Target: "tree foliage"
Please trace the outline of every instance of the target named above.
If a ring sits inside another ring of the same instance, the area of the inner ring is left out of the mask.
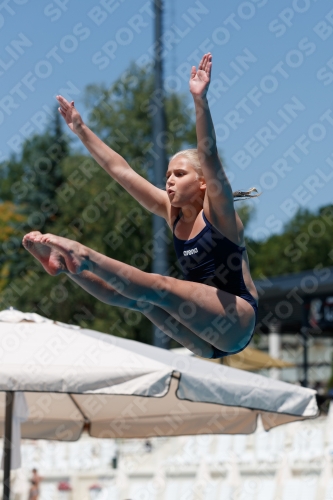
[[[10,238],[11,242],[10,247],[12,252],[6,252],[6,257],[10,278],[13,279],[26,269],[30,258],[21,245],[22,236],[33,229],[45,233],[51,230],[55,219],[61,215],[55,201],[57,188],[64,182],[61,166],[62,160],[67,156],[69,151],[68,140],[64,134],[59,114],[55,111],[55,115],[44,134],[36,135],[25,141],[20,154],[12,157],[1,165],[0,172],[1,189],[0,194],[0,200],[8,201],[15,204],[16,210],[21,216],[20,220],[15,224],[15,231]]]
[[[15,235],[16,229],[15,230],[16,225],[22,223],[25,219],[25,217],[17,212],[17,207],[12,202],[6,201],[0,204],[0,244],[3,250],[0,255],[0,292],[8,283],[10,275],[10,270],[9,268],[7,254],[11,254],[11,249],[10,244],[11,238]]]
[[[282,234],[272,236],[263,242],[248,241],[251,266],[252,273],[255,278],[262,275],[269,276],[273,276],[299,272],[306,270],[312,269],[317,266],[332,266],[332,262],[333,256],[332,251],[333,205],[328,205],[319,209],[314,212],[304,209],[300,209],[290,221],[284,227]]]
[[[34,177],[37,159],[51,153],[49,142],[50,132],[46,131],[25,144],[21,155],[2,166],[3,192],[1,189],[0,197],[15,202],[26,218],[25,232],[36,230],[53,233],[74,239],[104,254],[147,271],[151,271],[152,247],[152,215],[144,209],[120,186],[107,175],[89,156],[72,151],[59,157],[58,170],[54,170],[43,177],[43,171]],[[12,305],[22,310],[33,311],[60,321],[79,324],[91,328],[147,342],[151,341],[152,324],[144,317],[131,311],[109,306],[95,299],[64,275],[53,278],[46,274],[41,265],[22,248],[18,248],[13,252],[11,269],[15,277],[2,295],[2,306]],[[137,172],[147,177],[151,174],[152,119],[150,102],[154,102],[152,70],[131,66],[131,77],[121,78],[109,88],[103,85],[92,85],[86,89],[86,102],[90,110],[90,125],[102,139],[126,159]],[[188,145],[195,146],[195,126],[187,110],[183,96],[172,94],[166,96],[165,105],[169,129],[172,133],[168,136],[167,153],[171,154]],[[48,217],[43,225],[33,221],[31,214],[36,211],[44,213],[40,205],[45,199],[52,200],[53,213],[47,213]],[[19,242],[23,234],[21,225],[15,236]],[[47,192],[47,181],[53,183],[51,192]],[[13,189],[15,182],[20,189]]]

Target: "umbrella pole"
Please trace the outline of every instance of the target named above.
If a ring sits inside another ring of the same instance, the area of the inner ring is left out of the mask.
[[[11,455],[11,448],[12,426],[13,407],[14,401],[14,391],[6,391],[6,405],[5,426],[4,447],[3,451],[4,461],[3,491],[3,500],[10,500],[10,477]]]

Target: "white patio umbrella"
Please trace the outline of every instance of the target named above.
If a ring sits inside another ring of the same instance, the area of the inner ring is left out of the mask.
[[[255,431],[259,414],[262,419],[265,430],[287,422],[318,416],[315,391],[195,358],[181,356],[169,351],[141,343],[53,321],[33,313],[24,313],[13,310],[0,311],[0,435],[5,435],[4,444],[5,459],[4,484],[7,493],[9,487],[12,411],[13,393],[22,392],[25,397],[29,414],[26,421],[21,424],[22,438],[73,441],[78,439],[85,427],[93,437],[117,438],[135,438],[200,434],[248,434]],[[4,500],[10,497],[8,493],[4,494]]]

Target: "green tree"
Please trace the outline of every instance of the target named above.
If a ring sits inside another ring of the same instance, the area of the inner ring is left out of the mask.
[[[10,275],[10,272],[8,262],[6,255],[7,252],[11,253],[10,244],[10,240],[15,234],[15,226],[20,223],[24,222],[24,216],[17,213],[17,207],[11,202],[7,201],[0,204],[0,244],[3,250],[0,256],[0,293],[8,283]]]
[[[63,180],[53,191],[57,211],[45,230],[77,240],[107,255],[147,271],[151,270],[152,244],[152,215],[145,210],[119,185],[113,180],[88,156],[73,153],[59,163]],[[53,278],[47,275],[40,265],[25,251],[29,263],[25,267],[25,274],[12,281],[3,299],[3,304],[9,304],[24,310],[32,310],[63,322],[76,323],[103,331],[147,342],[151,341],[151,324],[146,318],[133,312],[105,305],[82,290],[64,275]],[[130,68],[131,77],[121,78],[109,88],[102,85],[89,86],[86,93],[86,102],[90,110],[90,125],[102,139],[129,161],[130,165],[143,176],[149,177],[151,165],[152,123],[150,102],[154,102],[153,79],[150,67],[144,70],[134,65]],[[165,104],[169,130],[167,153],[172,154],[184,147],[195,145],[195,127],[183,96],[171,94],[166,97]],[[21,156],[17,161],[16,172],[24,172]],[[29,199],[25,206],[32,206],[33,199]],[[15,198],[16,203],[22,203],[22,199]],[[13,175],[11,182],[15,180],[17,174]]]
[[[249,240],[251,268],[254,277],[259,277],[262,273],[266,276],[272,276],[299,272],[315,268],[317,266],[332,266],[332,261],[333,257],[332,250],[333,239],[332,235],[333,219],[333,205],[328,205],[321,208],[314,212],[304,209],[300,209],[290,221],[285,226],[282,233],[278,235],[273,235],[263,242],[256,242]]]
[[[10,277],[12,279],[24,272],[29,261],[27,253],[21,246],[22,235],[32,230],[38,230],[42,232],[48,232],[52,231],[53,224],[56,218],[61,216],[59,208],[55,202],[57,188],[62,184],[64,180],[61,168],[61,162],[69,154],[68,138],[64,133],[60,115],[56,109],[55,114],[44,134],[37,134],[24,142],[21,154],[12,157],[1,165],[0,172],[1,187],[0,192],[0,200],[9,201],[16,205],[16,209],[22,216],[19,222],[15,226],[15,232],[11,237],[11,243],[6,247],[11,248],[11,252],[6,251],[5,255]]]

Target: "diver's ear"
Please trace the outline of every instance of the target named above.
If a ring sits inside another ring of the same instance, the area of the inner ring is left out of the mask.
[[[205,177],[199,177],[198,179],[200,183],[200,190],[206,190],[207,187],[206,182],[204,178]]]

